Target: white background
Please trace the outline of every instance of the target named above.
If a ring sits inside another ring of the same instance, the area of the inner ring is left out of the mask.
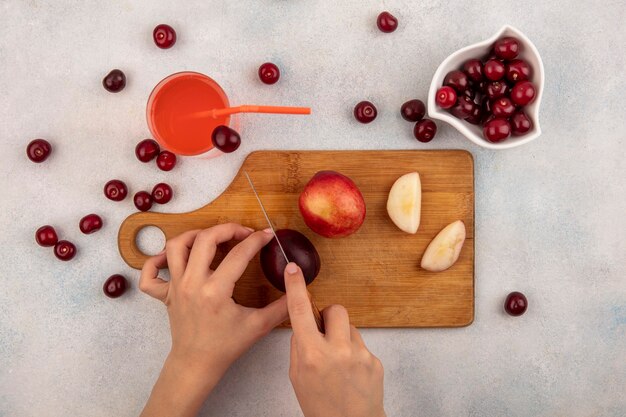
[[[102,185],[112,177],[126,180],[132,193],[164,180],[174,186],[176,195],[172,203],[154,210],[176,212],[194,209],[214,199],[229,183],[248,152],[260,149],[468,149],[476,160],[476,320],[470,327],[458,329],[363,330],[365,341],[385,366],[385,402],[388,416],[626,416],[626,201],[624,71],[626,7],[622,1],[590,2],[449,1],[275,0],[217,1],[37,1],[3,0],[0,4],[0,293],[0,416],[133,416],[139,413],[158,374],[170,343],[165,308],[136,289],[138,273],[124,265],[115,246],[118,226],[134,209],[130,198],[117,204],[103,198]],[[486,38],[507,23],[517,27],[535,42],[545,64],[546,84],[541,116],[542,136],[531,144],[508,151],[486,151],[470,143],[450,127],[440,123],[437,138],[428,145],[417,143],[397,110],[406,99],[426,97],[430,79],[440,61],[458,48]],[[184,159],[171,173],[162,173],[152,164],[140,164],[133,155],[134,144],[149,135],[144,116],[146,99],[153,86],[166,75],[183,69],[208,73],[222,85],[233,104],[311,105],[315,113],[309,117],[246,115],[239,120],[243,143],[237,153],[209,161]],[[299,409],[287,376],[290,330],[275,331],[236,363],[208,400],[203,416],[295,416]],[[34,230],[48,222],[79,247],[74,261],[65,264],[33,241]],[[122,299],[109,300],[101,293],[102,282],[113,273],[125,273],[134,286]],[[25,156],[26,143],[39,136],[53,143],[54,153],[43,165],[32,164]],[[180,38],[172,50],[159,50],[151,41],[152,28],[158,23],[170,23]],[[502,313],[503,298],[514,289],[527,294],[530,308],[520,319]],[[365,127],[351,117],[352,106],[364,98],[375,102],[380,112],[375,122]],[[101,78],[112,68],[121,68],[129,78],[125,91],[110,95],[101,86]],[[278,85],[263,86],[255,76],[259,64],[273,60],[283,71]],[[103,215],[104,230],[86,237],[79,232],[76,222],[90,211]],[[399,29],[391,35],[377,31],[374,18],[386,8],[399,18]],[[145,248],[159,249],[159,236],[151,233],[142,241]]]

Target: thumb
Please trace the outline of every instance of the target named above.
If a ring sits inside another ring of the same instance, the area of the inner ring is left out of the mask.
[[[260,323],[261,328],[260,330],[265,334],[270,332],[274,328],[288,319],[287,299],[285,294],[278,299],[269,304],[263,308],[256,310],[254,314],[256,315],[258,319],[257,323]]]

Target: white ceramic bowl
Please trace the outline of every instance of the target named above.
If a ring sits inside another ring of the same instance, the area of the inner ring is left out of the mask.
[[[540,56],[534,44],[520,31],[510,26],[504,26],[490,38],[463,48],[453,53],[442,62],[435,73],[431,83],[428,98],[428,113],[431,118],[447,122],[470,140],[480,146],[492,149],[506,149],[522,145],[536,139],[541,133],[539,121],[539,110],[544,87],[544,67]],[[533,127],[527,134],[517,137],[510,137],[499,143],[491,143],[484,139],[481,126],[474,125],[455,117],[445,110],[438,107],[435,101],[436,91],[442,86],[444,78],[449,71],[460,69],[466,60],[474,58],[481,58],[487,55],[493,44],[498,39],[507,36],[512,36],[517,38],[521,43],[522,48],[519,57],[527,61],[531,67],[532,72],[530,80],[535,86],[537,90],[537,96],[533,103],[525,107],[525,111],[533,122]]]

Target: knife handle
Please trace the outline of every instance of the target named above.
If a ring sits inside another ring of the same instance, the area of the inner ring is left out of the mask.
[[[318,329],[321,333],[325,334],[325,329],[323,317],[320,311],[316,305],[312,295],[307,289],[307,293],[310,301],[313,313],[316,323]]]

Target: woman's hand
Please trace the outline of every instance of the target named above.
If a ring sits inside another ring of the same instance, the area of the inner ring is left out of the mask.
[[[291,341],[291,359],[289,375],[297,397],[305,417],[378,417],[385,416],[383,405],[383,381],[384,371],[381,363],[366,347],[357,329],[350,324],[347,311],[343,306],[335,305],[328,307],[323,311],[326,334],[319,333],[316,325],[302,272],[295,263],[289,263],[285,271],[285,282],[287,293],[289,315],[293,329],[293,335]]]
[[[142,416],[176,415],[195,415],[210,392],[233,362],[249,349],[252,345],[288,317],[286,300],[284,296],[262,309],[249,308],[237,304],[232,298],[234,286],[252,259],[273,237],[271,230],[255,232],[238,224],[229,223],[202,230],[188,231],[167,242],[165,251],[147,260],[142,270],[139,286],[141,290],[161,301],[167,306],[172,338],[172,348]],[[227,255],[214,272],[210,268],[219,244],[234,239],[241,241]],[[167,266],[172,280],[168,282],[158,278],[158,270]]]

